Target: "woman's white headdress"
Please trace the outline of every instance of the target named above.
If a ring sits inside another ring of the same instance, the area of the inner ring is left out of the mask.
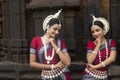
[[[43,23],[43,30],[46,31],[48,29],[49,25],[48,24],[50,20],[54,18],[58,18],[62,10],[61,8],[59,11],[58,9],[58,12],[53,15],[50,15],[46,17]]]
[[[110,28],[109,23],[105,18],[99,17],[96,18],[95,16],[91,14],[93,19],[92,24],[94,27],[94,22],[97,21],[99,21],[103,24],[105,32],[104,35],[106,35]]]

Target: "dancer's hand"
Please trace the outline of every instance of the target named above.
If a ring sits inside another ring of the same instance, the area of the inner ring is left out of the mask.
[[[51,44],[54,48],[56,51],[58,47],[57,46],[56,42],[54,38],[50,38],[49,40]]]
[[[100,38],[98,38],[95,40],[96,46],[100,46],[102,43],[102,39]]]
[[[87,69],[89,69],[91,71],[96,69],[94,65],[88,63],[87,65]]]
[[[58,68],[62,69],[66,66],[60,61],[56,64],[55,64],[54,68]]]

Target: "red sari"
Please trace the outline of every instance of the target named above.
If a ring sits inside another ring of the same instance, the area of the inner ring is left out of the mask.
[[[37,36],[33,38],[31,43],[30,52],[31,54],[35,54],[36,55],[39,62],[42,63],[47,64],[47,60],[45,58],[44,50],[44,46],[42,42],[41,37]],[[66,45],[64,41],[65,40],[57,39],[57,44],[60,49],[61,47],[62,52],[65,52],[66,54],[67,50]],[[58,80],[70,80],[69,69],[67,68],[66,67],[64,71],[60,76],[64,77],[63,78]],[[56,54],[56,50],[53,58],[50,62],[49,64],[55,64],[59,62],[60,60],[59,56]],[[47,49],[47,55],[51,56],[51,55],[53,48],[50,44],[45,44],[48,46]],[[54,79],[57,80],[57,79],[58,78]],[[46,80],[45,78],[44,80]],[[49,80],[48,78],[47,80]]]
[[[107,40],[107,44],[108,54],[108,58],[109,56],[111,51],[116,51],[116,41],[112,39],[108,39],[110,40]],[[98,80],[107,80],[107,76],[105,79],[99,79],[95,77],[97,76],[91,76],[97,73],[92,72],[94,73],[92,75],[88,73],[90,72],[85,69],[85,71],[83,73],[83,80],[95,80],[93,79]],[[100,49],[101,61],[104,61],[106,58],[106,49],[105,44],[104,44],[100,46]],[[96,46],[94,42],[95,41],[89,41],[87,45],[87,53],[91,53],[92,55],[92,52],[95,48]],[[100,63],[99,59],[99,55],[97,54],[95,59],[93,63],[93,65],[96,65]],[[107,74],[107,70],[109,65],[108,65],[103,68],[96,69],[101,72],[106,72]]]

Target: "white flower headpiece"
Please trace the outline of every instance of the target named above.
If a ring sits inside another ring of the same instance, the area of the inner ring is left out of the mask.
[[[91,14],[93,18],[92,24],[94,27],[94,22],[97,21],[99,21],[103,24],[105,32],[104,35],[106,35],[110,28],[109,23],[105,18],[99,17],[96,18],[95,16]]]
[[[48,24],[50,20],[54,18],[58,18],[62,10],[61,8],[59,11],[58,9],[58,12],[53,15],[50,15],[46,17],[43,23],[43,30],[46,31],[48,29],[49,25]]]

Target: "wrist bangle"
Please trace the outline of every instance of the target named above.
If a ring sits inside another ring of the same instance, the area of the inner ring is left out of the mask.
[[[105,67],[105,66],[104,62],[101,62],[102,66]]]
[[[92,53],[97,55],[97,52],[96,51],[92,51]]]
[[[51,65],[51,70],[55,69],[54,68],[54,64]]]
[[[60,50],[60,48],[57,48],[56,52],[57,54]]]

